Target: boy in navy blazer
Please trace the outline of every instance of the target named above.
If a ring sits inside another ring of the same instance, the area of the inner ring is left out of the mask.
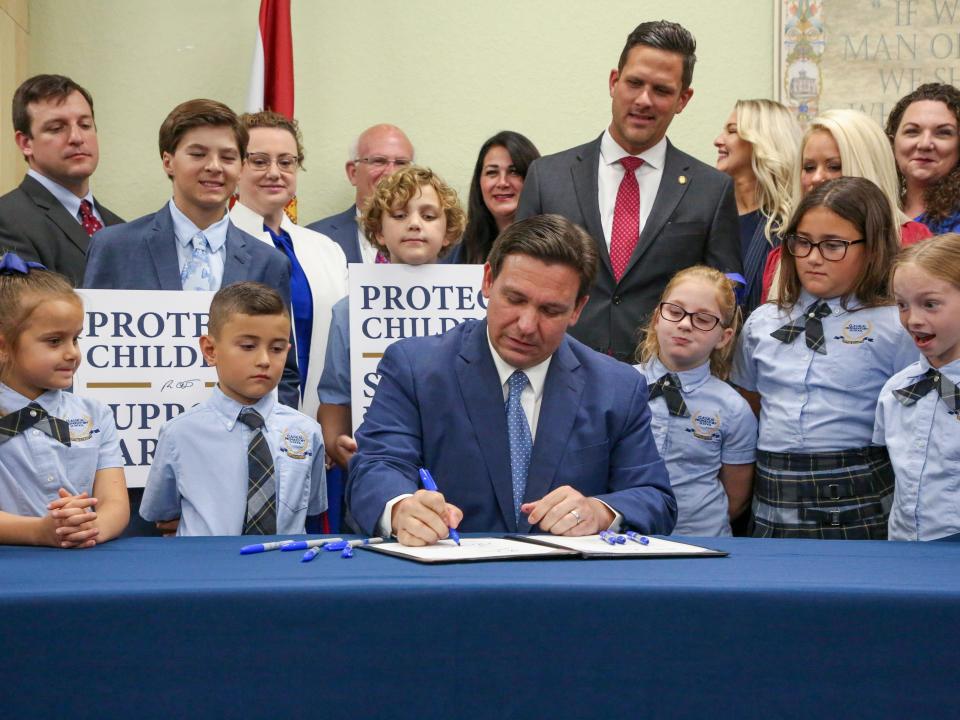
[[[159,148],[164,170],[172,182],[173,198],[157,212],[127,223],[102,229],[90,241],[83,288],[167,290],[214,290],[245,279],[261,282],[277,290],[288,305],[290,300],[290,264],[284,254],[234,227],[227,214],[227,201],[235,190],[246,151],[248,133],[230,108],[214,100],[198,99],[182,103],[172,110],[159,129]],[[279,388],[279,401],[296,409],[299,395],[295,352],[290,352]]]

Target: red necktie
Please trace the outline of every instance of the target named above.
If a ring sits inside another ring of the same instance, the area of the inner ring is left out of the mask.
[[[622,278],[639,237],[640,192],[634,171],[644,163],[642,159],[626,155],[620,161],[625,171],[619,187],[615,205],[610,247],[610,258],[614,276],[617,282]]]
[[[93,214],[92,205],[89,200],[83,199],[80,205],[80,218],[82,226],[88,236],[92,236],[94,233],[103,228],[101,221]]]

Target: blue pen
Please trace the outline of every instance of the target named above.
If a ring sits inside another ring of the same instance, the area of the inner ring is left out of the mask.
[[[642,545],[649,545],[649,538],[641,535],[633,531],[627,531],[626,534],[629,539]]]
[[[302,557],[300,561],[304,563],[312,561],[321,551],[323,546],[314,546],[306,551]]]
[[[420,468],[419,475],[424,488],[429,491],[438,492],[438,488],[432,476],[428,470],[424,468]],[[461,543],[459,533],[453,528],[448,528],[450,538],[459,546]]]
[[[267,543],[255,544],[245,546],[240,549],[240,554],[243,555],[261,553],[279,549],[283,549],[288,545],[295,541],[290,540],[286,540],[282,541],[272,542]]]
[[[338,537],[332,538],[317,539],[302,541],[285,541],[288,543],[279,549],[283,552],[302,550],[322,546],[329,543],[342,542],[342,538]]]

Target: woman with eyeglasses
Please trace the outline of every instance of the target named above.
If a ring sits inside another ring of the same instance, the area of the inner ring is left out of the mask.
[[[791,186],[801,134],[800,127],[793,115],[785,106],[769,99],[738,100],[714,143],[718,153],[716,167],[733,179],[740,224],[741,252],[744,274],[747,284],[744,312],[749,313],[761,302],[762,274],[769,251],[781,245],[779,231],[789,218],[792,206]]]
[[[844,176],[866,178],[879,187],[888,201],[893,216],[900,230],[900,245],[908,246],[931,236],[930,231],[921,223],[914,221],[900,209],[896,166],[888,139],[878,124],[864,113],[849,109],[836,109],[826,111],[812,121],[803,136],[800,147],[800,162],[795,166],[792,193],[796,203],[813,189],[832,179]],[[770,252],[763,275],[763,300],[774,300],[779,288],[776,275],[780,263],[781,249]]]
[[[285,253],[291,264],[291,293],[295,342],[301,387],[301,411],[316,418],[319,403],[317,388],[324,361],[332,307],[347,291],[347,269],[345,256],[340,247],[328,237],[293,223],[284,211],[296,195],[298,174],[302,167],[304,156],[301,137],[297,121],[268,111],[243,115],[239,118],[249,132],[249,142],[238,185],[239,197],[230,212],[232,222],[242,230]]]
[[[875,184],[863,178],[843,177],[825,182],[804,196],[784,232],[781,291],[776,302],[760,305],[745,323],[730,379],[760,415],[753,507],[754,536],[835,539],[885,539],[895,480],[885,449],[871,444],[878,396],[887,380],[917,359],[917,350],[901,324],[888,287],[889,272],[899,248],[899,232],[887,197]]]
[[[900,184],[898,197],[906,213],[926,225],[935,234],[960,231],[960,134],[957,127],[960,122],[960,91],[952,85],[928,82],[898,101],[888,117],[886,132],[892,142]]]
[[[484,263],[497,236],[514,221],[528,168],[533,161],[540,157],[540,153],[531,141],[521,134],[511,131],[501,131],[489,139],[481,146],[474,169],[469,193],[468,210],[468,223],[453,261],[470,264],[480,264]]]

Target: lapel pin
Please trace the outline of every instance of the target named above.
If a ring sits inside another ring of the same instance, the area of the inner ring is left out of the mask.
[[[678,177],[678,181],[680,185],[686,184],[687,180],[686,176],[685,175],[681,175]]]

